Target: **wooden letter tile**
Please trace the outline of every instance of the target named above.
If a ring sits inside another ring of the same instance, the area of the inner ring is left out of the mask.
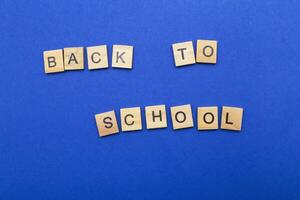
[[[211,130],[218,129],[218,107],[198,107],[197,111],[198,119],[198,130]]]
[[[119,132],[118,124],[116,120],[115,112],[113,111],[108,111],[110,112],[106,112],[95,115],[96,122],[98,130],[99,136],[105,136],[115,134]]]
[[[217,41],[211,40],[197,40],[197,50],[196,59],[197,63],[210,63],[215,64],[217,61]]]
[[[98,69],[108,68],[108,63],[107,46],[105,45],[99,45],[101,46],[97,46],[87,47],[87,52],[88,68],[89,70]]]
[[[112,65],[112,67],[121,68],[125,68],[130,69],[132,68],[133,52],[133,46],[121,45],[113,45]]]
[[[188,42],[177,43],[172,45],[173,51],[173,53],[175,64],[177,67],[180,66],[188,65],[196,63],[195,62],[195,57],[193,45],[192,41],[188,41]]]
[[[135,107],[131,108],[126,108],[120,109],[121,120],[122,130],[123,131],[128,131],[141,130],[142,128],[141,114],[141,110],[140,107]]]
[[[193,118],[192,113],[191,106],[189,103],[188,105],[184,105],[180,106],[171,107],[171,116],[174,130],[178,129],[189,128],[194,126],[193,122]]]
[[[223,106],[222,111],[221,128],[223,129],[240,131],[242,126],[243,108],[231,107]]]
[[[84,64],[83,47],[72,47],[68,48],[64,48],[64,62],[65,70],[80,70],[84,69]]]
[[[157,105],[153,106],[149,106],[145,107],[146,121],[147,129],[165,128],[167,127],[166,109],[166,106],[164,105]]]
[[[44,61],[44,68],[46,74],[50,73],[63,72],[64,70],[63,53],[62,49],[59,49],[57,50],[44,51],[43,53]]]

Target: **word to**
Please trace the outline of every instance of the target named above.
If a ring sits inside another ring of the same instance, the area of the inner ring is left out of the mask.
[[[170,108],[173,128],[174,130],[194,127],[194,124],[191,106],[190,104],[185,105],[175,106]],[[219,128],[218,115],[218,106],[214,106],[210,107],[197,107],[197,119],[198,130],[215,130]],[[122,132],[131,131],[142,130],[141,107],[133,107],[131,108],[124,108],[120,109],[121,126]],[[167,128],[166,106],[164,105],[145,106],[145,111],[146,123],[147,129]],[[225,129],[229,130],[240,131],[242,126],[243,108],[223,106],[222,109],[221,125],[221,129]],[[119,132],[119,126],[116,119],[115,111],[110,111],[94,115],[98,130],[99,136],[105,136],[115,134]]]
[[[197,48],[196,57],[195,55],[192,41],[190,41],[179,43],[172,44],[174,59],[176,67],[187,65],[195,64],[196,62],[199,63],[207,63],[216,64],[217,60],[217,41],[211,40],[197,40]]]
[[[84,70],[84,47],[70,47],[68,48],[45,51],[43,52],[44,60],[44,67],[45,73],[53,73],[62,72],[66,70]],[[99,46],[95,46],[87,47],[87,54],[88,68],[89,70],[109,68],[108,67],[107,45],[101,45]],[[112,60],[112,67],[121,68],[132,69],[133,51],[133,46],[121,45],[113,45]]]

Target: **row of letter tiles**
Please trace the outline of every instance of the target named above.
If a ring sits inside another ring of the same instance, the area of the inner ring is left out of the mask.
[[[210,107],[197,107],[197,116],[198,120],[197,122],[198,130],[215,130],[219,128],[218,121],[218,106],[214,106]],[[191,105],[187,104],[188,105],[175,106],[170,108],[171,112],[171,117],[174,130],[194,127]],[[121,124],[121,128],[123,132],[130,131],[142,130],[141,107],[134,107],[132,108],[124,108],[120,109]],[[221,129],[225,129],[229,130],[240,131],[242,126],[243,108],[222,106],[222,110],[221,125]],[[148,129],[167,128],[166,105],[156,105],[154,106],[149,106],[145,107],[146,125]],[[118,133],[119,131],[119,126],[117,122],[115,113],[114,111],[104,112],[105,113],[96,114],[95,117],[99,135],[101,136],[105,136]]]
[[[176,43],[172,45],[175,64],[177,67],[182,66],[189,65],[197,63],[207,63],[216,64],[217,60],[217,41],[211,40],[197,40],[197,47],[196,58],[195,55],[193,46],[193,42],[191,41],[184,42],[180,43]]]
[[[62,72],[66,70],[84,70],[84,47],[70,47],[68,48],[60,49],[56,50],[44,51],[43,55],[44,57],[44,65],[45,73],[51,73]],[[107,45],[101,45],[99,46],[95,46],[87,47],[87,53],[88,69],[90,70],[108,68],[108,58]],[[113,45],[112,62],[112,67],[121,68],[132,69],[133,51],[133,46],[121,45]]]

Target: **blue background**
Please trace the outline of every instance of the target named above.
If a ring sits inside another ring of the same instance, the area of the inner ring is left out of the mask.
[[[212,0],[198,1],[166,1],[162,0],[150,1],[60,1],[2,1],[0,5],[0,37],[1,45],[0,71],[0,199],[193,199],[286,199],[300,199],[300,95],[299,86],[300,4],[299,0],[281,1],[277,0],[269,1],[216,1]],[[42,52],[48,50],[76,46],[109,45],[109,61],[113,44],[134,45],[134,70],[115,69],[74,71],[49,75],[44,73]],[[93,114],[115,109],[119,120],[119,108],[150,105],[166,104],[168,109],[168,129],[146,131],[143,119],[143,131],[119,134],[99,139]],[[245,108],[242,132],[221,131],[197,131],[196,127],[184,130],[172,131],[169,106],[192,103],[195,123],[197,106],[235,106]],[[214,65],[198,64],[175,69],[171,47],[172,43],[181,42],[199,39],[218,39],[218,63]]]

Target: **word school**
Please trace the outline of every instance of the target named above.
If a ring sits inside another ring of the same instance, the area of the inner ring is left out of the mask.
[[[217,41],[211,40],[197,40],[197,48],[196,57],[195,55],[192,41],[177,43],[172,45],[174,59],[176,67],[198,63],[208,63],[215,64],[217,61]],[[45,51],[43,52],[44,62],[44,69],[46,74],[53,73],[62,72],[66,70],[84,70],[84,47],[68,47],[68,48],[53,50]],[[93,46],[87,47],[87,54],[88,68],[89,70],[102,69],[108,68],[108,56],[107,45],[101,45],[97,46]],[[132,69],[133,61],[133,46],[123,45],[113,45],[112,60],[112,67],[119,68]]]
[[[174,130],[194,127],[191,104],[170,107],[172,123]],[[215,130],[219,128],[218,115],[218,106],[214,106],[210,107],[197,107],[197,122],[198,130]],[[121,127],[123,132],[129,131],[133,131],[142,130],[141,107],[133,107],[131,108],[124,108],[120,109]],[[167,128],[166,105],[155,105],[153,106],[146,106],[145,109],[146,125],[147,129]],[[223,106],[222,109],[221,125],[221,129],[240,131],[242,126],[243,108]],[[110,111],[94,115],[97,124],[98,132],[100,137],[115,134],[119,132],[119,126],[116,119],[115,111]]]

